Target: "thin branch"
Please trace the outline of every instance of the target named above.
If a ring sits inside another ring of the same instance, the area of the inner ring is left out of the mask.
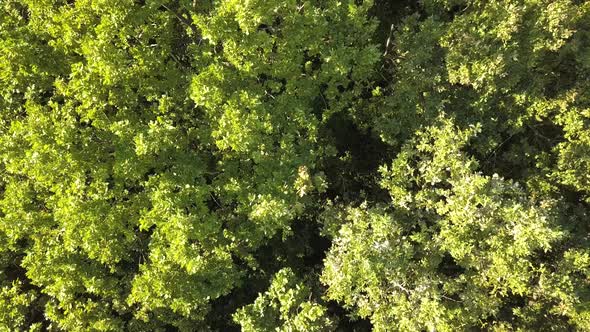
[[[394,29],[394,24],[391,24],[389,36],[388,36],[385,47],[385,51],[383,55],[384,56],[386,56],[388,52],[390,43],[391,41],[392,34]]]
[[[218,206],[219,208],[223,208],[222,207],[213,194],[210,192],[210,195],[213,200]]]
[[[461,303],[464,301],[460,300],[456,300],[444,295],[440,295],[442,296],[440,297],[454,302]]]
[[[484,163],[487,163],[492,156],[495,156],[499,149],[506,143],[516,135],[519,133],[517,132],[516,132],[512,134],[502,142],[491,152],[487,155],[484,161]]]
[[[197,27],[191,22],[185,18],[175,11],[171,9],[167,6],[163,4],[161,6],[173,14],[174,14],[177,19],[182,23],[190,28],[197,37],[199,34]]]
[[[411,291],[407,289],[400,284],[396,282],[393,282],[393,285],[403,291],[407,294],[410,295],[411,293]]]

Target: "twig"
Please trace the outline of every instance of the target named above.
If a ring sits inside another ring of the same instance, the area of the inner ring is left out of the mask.
[[[175,15],[175,17],[177,17],[179,21],[189,27],[194,33],[197,37],[199,35],[197,27],[185,18],[180,15],[180,14],[166,6],[167,5],[162,4],[161,6],[167,10]]]
[[[396,282],[393,282],[393,285],[403,291],[409,295],[411,294],[410,290],[407,289],[400,284]]]
[[[392,35],[394,28],[394,24],[392,23],[390,28],[390,32],[386,42],[385,48],[385,52],[384,52],[383,56],[386,56],[388,52],[388,50]]]
[[[213,194],[210,192],[210,195],[213,200],[218,206],[218,207],[222,208],[222,207]]]
[[[451,298],[444,295],[440,295],[442,296],[440,297],[454,302],[461,303],[464,301],[458,300],[456,300]]]
[[[519,133],[515,132],[498,145],[492,152],[490,152],[484,161],[484,163],[487,163],[488,161],[492,156],[493,155],[495,155],[500,148],[517,134]]]

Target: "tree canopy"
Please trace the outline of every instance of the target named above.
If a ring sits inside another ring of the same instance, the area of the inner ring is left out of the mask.
[[[574,331],[590,331],[590,1],[584,0],[159,0],[1,0],[0,5],[0,331]]]

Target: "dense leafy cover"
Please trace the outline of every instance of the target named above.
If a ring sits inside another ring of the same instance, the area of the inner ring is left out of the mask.
[[[0,2],[0,331],[199,331],[203,330],[288,331],[374,330],[379,331],[533,330],[590,330],[590,0],[425,0],[421,1],[295,0],[5,0]]]
[[[332,331],[335,323],[327,316],[326,308],[319,304],[307,300],[312,295],[307,287],[302,283],[297,281],[291,269],[287,268],[279,271],[273,278],[268,291],[258,296],[254,303],[241,308],[234,316],[234,320],[241,325],[243,331]]]
[[[587,248],[571,248],[555,256],[551,255],[565,235],[558,223],[559,214],[553,200],[535,201],[527,196],[518,184],[501,178],[496,174],[490,177],[475,172],[476,162],[461,151],[474,130],[456,131],[451,121],[442,121],[440,125],[417,132],[417,139],[408,141],[390,167],[382,167],[382,185],[391,194],[392,206],[368,209],[364,206],[348,209],[346,219],[350,220],[334,234],[334,244],[327,258],[322,280],[329,285],[328,296],[358,308],[360,316],[370,316],[376,330],[429,330],[450,331],[467,327],[502,328],[505,319],[512,319],[511,324],[536,330],[545,324],[555,325],[559,318],[547,314],[562,315],[571,319],[573,325],[588,328],[589,310],[574,305],[584,300],[570,285],[583,285],[585,277],[580,278],[575,272],[583,273],[589,258]],[[512,317],[504,317],[506,304],[517,299],[527,302],[527,308],[514,309]],[[554,266],[570,266],[570,270],[554,270]]]

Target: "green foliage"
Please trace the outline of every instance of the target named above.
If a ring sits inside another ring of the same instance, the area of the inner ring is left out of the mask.
[[[476,172],[476,162],[461,151],[477,128],[460,131],[449,120],[441,119],[438,125],[419,131],[416,138],[407,142],[391,166],[382,168],[382,185],[391,195],[393,209],[384,207],[368,208],[364,206],[346,209],[346,222],[334,235],[334,244],[327,257],[322,280],[329,285],[328,297],[355,308],[361,317],[370,317],[376,330],[431,330],[450,331],[466,328],[483,328],[501,326],[505,321],[516,328],[537,329],[545,323],[538,320],[539,312],[528,312],[515,308],[509,318],[504,311],[515,301],[524,301],[532,311],[550,310],[552,325],[565,315],[573,326],[583,329],[588,310],[571,305],[582,300],[573,289],[566,286],[574,275],[564,269],[561,276],[547,268],[556,264],[571,265],[572,255],[577,257],[577,269],[587,269],[583,252],[558,253],[558,245],[565,235],[558,225],[558,209],[552,200],[536,202],[529,198],[517,183],[505,180],[496,175],[489,177]],[[564,285],[548,289],[543,278],[564,280]],[[590,283],[583,277],[574,281],[579,289],[588,289]]]
[[[590,227],[587,221],[590,201],[590,4],[587,0],[426,0],[422,1],[322,0],[5,0],[0,2],[0,330],[65,331],[189,331],[242,329],[256,331],[392,330],[590,330]]]
[[[310,300],[312,296],[310,289],[296,278],[292,270],[287,268],[281,270],[274,275],[269,288],[264,294],[260,294],[254,303],[239,309],[234,316],[234,320],[241,325],[242,331],[334,331],[334,322],[327,314],[326,308],[321,305]]]
[[[237,211],[256,223],[256,229],[242,222],[236,223],[235,241],[247,241],[254,247],[264,238],[272,236],[277,230],[289,230],[289,221],[301,212],[305,196],[314,189],[323,190],[321,174],[314,171],[322,157],[331,153],[330,142],[323,142],[318,134],[324,122],[334,113],[342,111],[359,97],[377,58],[377,50],[373,44],[359,41],[368,40],[375,26],[364,17],[372,2],[363,2],[359,7],[352,1],[309,1],[301,2],[293,1],[263,1],[228,1],[212,12],[211,17],[194,17],[209,45],[202,55],[203,67],[192,80],[191,97],[197,106],[202,108],[216,146],[223,154],[218,163],[223,172],[212,184],[222,201],[235,200],[238,204]],[[308,181],[312,176],[320,181]]]
[[[46,323],[59,330],[150,330],[173,326],[182,330],[204,329],[211,302],[240,286],[243,274],[257,265],[251,254],[278,232],[289,233],[291,223],[313,199],[312,194],[325,191],[324,175],[315,168],[330,151],[329,142],[323,142],[318,133],[333,113],[345,111],[364,90],[378,57],[377,48],[369,41],[375,25],[366,14],[372,2],[274,1],[254,2],[158,1],[3,1],[0,12],[0,83],[2,87],[0,134],[2,186],[0,234],[6,238],[6,249],[23,256],[19,280],[29,282],[42,294]],[[27,306],[13,288],[6,295]]]
[[[34,324],[28,327],[26,318],[30,307],[35,298],[35,294],[31,292],[22,292],[22,286],[20,282],[16,282],[11,285],[7,285],[0,288],[0,307],[2,308],[2,312],[0,312],[0,331],[14,331],[18,330],[39,331],[40,324]]]
[[[392,203],[328,209],[324,215],[325,231],[335,240],[328,256],[322,278],[329,287],[328,298],[343,302],[359,316],[370,318],[376,330],[456,330],[460,329],[587,330],[589,284],[585,257],[588,246],[586,219],[588,208],[580,199],[586,198],[587,148],[588,69],[587,65],[589,8],[588,2],[554,1],[424,1],[425,16],[412,15],[396,30],[391,57],[393,73],[391,85],[374,90],[375,101],[368,110],[374,115],[372,125],[385,143],[401,147],[391,164],[381,168],[381,186],[389,192]],[[575,257],[577,267],[568,271]]]
[[[483,131],[474,147],[484,159],[492,158],[505,167],[504,172],[514,164],[526,169],[537,162],[535,157],[543,151],[548,151],[565,137],[553,134],[565,127],[559,120],[561,111],[577,108],[582,111],[588,107],[587,86],[588,69],[587,56],[590,46],[588,42],[589,6],[587,2],[557,1],[425,1],[426,18],[421,19],[416,15],[409,16],[395,32],[395,47],[389,51],[394,68],[392,85],[384,87],[384,100],[372,107],[374,127],[386,142],[398,144],[408,138],[424,123],[429,124],[435,121],[441,111],[454,115],[461,125],[481,123]],[[507,146],[513,149],[504,156],[498,154],[499,149],[505,150]],[[562,154],[564,149],[557,148],[551,153]]]

